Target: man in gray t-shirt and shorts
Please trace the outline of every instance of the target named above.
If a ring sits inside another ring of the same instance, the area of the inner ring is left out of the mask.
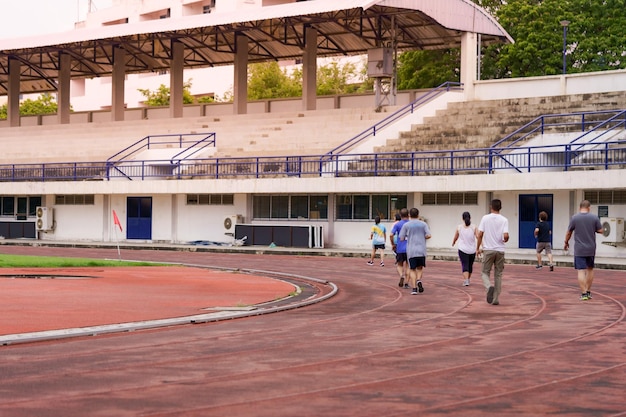
[[[424,291],[424,289],[421,281],[426,259],[426,240],[431,238],[430,230],[427,224],[419,219],[419,211],[416,207],[409,210],[409,222],[403,225],[399,235],[399,240],[403,241],[407,241],[406,251],[409,264],[409,272],[410,284],[412,288],[411,294],[415,295]]]
[[[591,203],[587,200],[583,200],[580,204],[579,212],[571,218],[565,238],[564,245],[564,249],[568,251],[570,238],[574,233],[574,266],[577,271],[578,282],[581,292],[580,300],[585,301],[591,299],[591,286],[593,282],[594,275],[596,244],[596,233],[600,235],[603,231],[602,225],[597,215],[590,212]]]

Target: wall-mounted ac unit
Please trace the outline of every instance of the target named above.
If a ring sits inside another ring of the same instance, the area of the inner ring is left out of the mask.
[[[51,208],[38,206],[36,209],[36,231],[48,231],[53,229],[54,222],[53,215],[53,209]]]
[[[232,215],[230,216],[229,216],[224,219],[224,223],[225,233],[234,235],[235,231],[235,225],[243,223],[243,216],[241,215]]]
[[[613,243],[624,242],[624,218],[601,218],[601,221],[603,229],[603,241]]]

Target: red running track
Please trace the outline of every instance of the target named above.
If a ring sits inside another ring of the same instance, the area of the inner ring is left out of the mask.
[[[273,416],[517,416],[626,416],[626,380],[625,271],[597,270],[593,301],[579,302],[575,274],[571,268],[537,271],[529,265],[506,265],[500,306],[487,305],[477,274],[469,287],[463,287],[458,263],[429,261],[425,274],[425,293],[415,296],[400,288],[391,261],[383,268],[365,266],[365,259],[269,255],[200,253],[139,250],[130,254],[135,259],[170,261],[215,266],[263,269],[327,279],[339,285],[339,293],[329,300],[303,308],[272,314],[215,323],[180,326],[155,330],[0,347],[0,369],[2,373],[0,416]],[[3,247],[2,252],[49,254],[69,256],[115,257],[111,250]]]

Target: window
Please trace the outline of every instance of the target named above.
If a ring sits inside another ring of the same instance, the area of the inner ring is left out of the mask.
[[[424,193],[422,197],[422,204],[425,205],[478,205],[478,193],[470,192],[472,193]]]
[[[336,219],[341,220],[361,220],[372,219],[378,215],[383,219],[390,219],[402,208],[407,207],[407,195],[338,195],[336,201]]]
[[[234,194],[187,194],[186,199],[187,205],[234,205]]]
[[[271,218],[276,219],[284,219],[288,218],[289,208],[289,196],[271,196]]]
[[[309,196],[291,196],[291,209],[290,218],[301,218],[305,219],[309,218]]]
[[[0,216],[18,216],[23,219],[28,216],[36,216],[36,208],[42,205],[42,196],[0,196]]]
[[[259,195],[253,197],[253,219],[327,219],[328,213],[328,196],[324,195]]]
[[[1,202],[2,200],[2,208],[1,215],[6,216],[14,216],[15,214],[15,197],[11,196],[10,197],[6,196],[3,196]]]
[[[55,205],[95,205],[95,199],[94,195],[55,195]]]
[[[592,204],[626,204],[626,190],[584,190],[584,199],[588,200]]]

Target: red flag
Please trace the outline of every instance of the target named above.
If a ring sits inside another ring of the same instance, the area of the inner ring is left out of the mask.
[[[123,231],[123,230],[119,219],[114,209],[113,211],[114,225],[117,225],[119,228],[122,233]]]

